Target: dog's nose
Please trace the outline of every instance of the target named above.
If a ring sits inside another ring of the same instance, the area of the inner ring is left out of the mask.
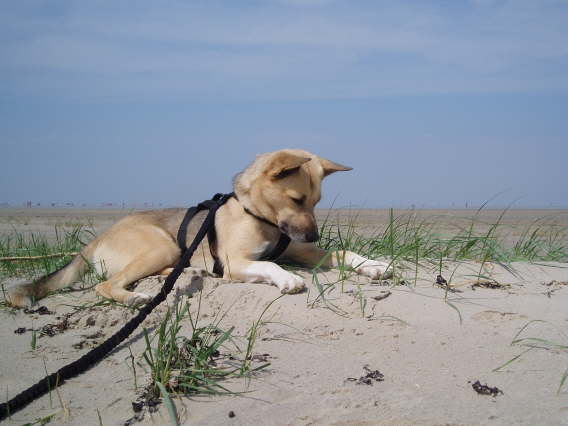
[[[317,230],[307,232],[305,238],[306,242],[314,242],[318,240],[319,239],[319,235]]]

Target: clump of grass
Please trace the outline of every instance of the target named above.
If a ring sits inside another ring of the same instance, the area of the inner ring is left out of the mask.
[[[174,306],[168,309],[164,319],[151,338],[147,330],[144,331],[146,346],[143,356],[151,371],[152,389],[156,397],[162,395],[167,401],[166,394],[206,394],[213,395],[234,393],[222,385],[223,380],[236,377],[249,377],[251,373],[269,365],[265,364],[255,368],[251,367],[252,353],[263,316],[274,301],[267,306],[247,334],[247,343],[243,359],[233,354],[242,353],[233,334],[234,327],[224,330],[219,326],[223,317],[218,315],[211,324],[199,326],[199,305],[196,315],[190,312],[190,303],[178,300]],[[182,334],[182,327],[185,323],[191,329],[189,337]]]
[[[143,356],[150,369],[156,397],[161,393],[158,383],[162,384],[167,391],[186,394],[195,393],[217,394],[226,391],[218,382],[235,371],[217,368],[215,359],[218,355],[220,346],[230,340],[233,329],[224,331],[215,325],[210,325],[203,327],[194,327],[189,308],[189,303],[177,303],[173,308],[168,310],[164,319],[151,340],[146,329],[145,331],[146,349]],[[181,336],[182,323],[187,320],[193,325],[192,333],[190,337]],[[155,339],[155,345],[150,344]]]
[[[566,245],[566,236],[565,231],[560,228],[553,222],[551,222],[551,217],[547,216],[535,219],[523,232],[515,243],[512,250],[512,257],[531,261],[565,261],[568,257],[568,248]]]
[[[11,233],[0,238],[0,257],[16,257],[47,256],[60,253],[79,252],[86,242],[95,236],[94,232],[83,225],[77,225],[70,229],[55,226],[55,238],[52,242],[44,235],[36,233],[26,235],[15,230]],[[0,261],[0,277],[17,277],[30,278],[40,275],[46,275],[62,267],[71,260],[73,256],[63,256],[59,257],[46,257],[34,260]]]
[[[341,224],[339,219],[333,224],[327,216],[320,226],[320,247],[327,250],[350,250],[372,259],[383,257],[390,258],[393,271],[400,261],[411,262],[418,266],[419,262],[424,261],[437,265],[440,271],[447,260],[455,261],[466,260],[478,261],[482,265],[487,262],[509,263],[515,261],[549,261],[568,262],[568,231],[558,226],[548,216],[537,219],[516,237],[510,228],[508,233],[502,233],[502,222],[509,209],[504,209],[493,224],[483,223],[480,217],[483,205],[464,226],[456,225],[455,230],[448,235],[441,234],[436,228],[437,221],[428,222],[424,219],[419,219],[415,212],[396,215],[392,208],[389,212],[389,220],[386,225],[365,236],[358,233],[355,225],[357,215],[350,215],[346,224]]]
[[[343,252],[349,250],[371,259],[386,258],[389,262],[389,268],[394,275],[390,285],[409,284],[402,278],[402,271],[410,269],[413,264],[414,286],[418,281],[420,265],[434,267],[439,275],[443,275],[443,270],[448,262],[474,261],[479,263],[478,279],[489,279],[484,272],[488,263],[499,263],[515,275],[514,269],[509,264],[514,261],[549,261],[568,262],[568,230],[557,225],[551,216],[540,218],[519,232],[518,227],[504,226],[503,221],[510,209],[503,209],[493,223],[484,223],[481,213],[488,203],[484,203],[465,223],[460,222],[447,232],[441,233],[438,227],[440,218],[420,219],[416,211],[396,215],[394,210],[390,209],[387,223],[371,232],[364,235],[357,231],[357,214],[347,215],[347,222],[342,223],[339,218],[335,222],[331,221],[329,212],[321,224],[319,246],[326,250]],[[319,264],[312,272],[312,282],[318,294],[312,301],[308,300],[308,306],[322,305],[340,315],[348,315],[329,300],[328,295],[339,287],[342,293],[344,289],[344,281],[354,272],[340,262],[339,277],[335,282],[322,283],[317,275]],[[461,324],[462,318],[460,311],[448,297],[449,281],[445,289],[444,302],[457,312]],[[360,310],[365,316],[365,300],[360,288],[357,294]]]
[[[281,295],[267,304],[267,305],[264,309],[259,316],[257,320],[254,321],[251,327],[248,331],[246,336],[247,338],[247,344],[243,360],[242,361],[240,369],[240,373],[242,376],[249,375],[252,371],[256,371],[260,369],[264,368],[270,364],[264,364],[257,368],[253,369],[252,366],[252,361],[253,349],[256,343],[260,328],[266,323],[263,321],[263,317],[271,306],[284,295]]]

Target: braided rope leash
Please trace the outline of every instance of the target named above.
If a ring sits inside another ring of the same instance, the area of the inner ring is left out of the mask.
[[[214,226],[215,212],[230,198],[230,194],[216,194],[213,198],[214,203],[208,204],[209,212],[191,244],[183,253],[173,270],[167,277],[160,291],[150,302],[140,309],[139,313],[129,321],[119,330],[100,345],[90,351],[75,361],[63,367],[56,372],[45,377],[7,402],[0,404],[0,422],[9,416],[27,405],[34,400],[63,384],[66,380],[74,377],[86,371],[104,358],[116,347],[130,335],[158,305],[164,301],[173,288],[175,283],[189,262],[197,247],[206,235],[211,226]]]

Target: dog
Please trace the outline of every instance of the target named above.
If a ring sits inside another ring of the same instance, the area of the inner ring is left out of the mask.
[[[222,276],[227,279],[248,282],[264,282],[277,286],[282,293],[297,293],[305,287],[304,279],[272,262],[260,260],[263,254],[273,249],[283,232],[291,241],[278,259],[311,267],[321,266],[331,268],[344,265],[353,269],[359,274],[375,279],[387,276],[388,263],[368,259],[349,251],[327,251],[319,248],[313,243],[319,239],[314,209],[321,197],[321,182],[326,176],[339,171],[348,171],[352,169],[302,150],[285,149],[260,155],[243,171],[233,179],[234,196],[218,209],[215,219],[216,242],[212,248],[206,238],[198,247],[191,261],[193,267],[210,271],[216,257],[222,265]],[[65,267],[40,279],[9,289],[5,301],[16,307],[30,306],[49,293],[68,286],[79,279],[93,264],[99,273],[105,273],[108,279],[96,285],[95,290],[102,297],[129,305],[146,304],[152,297],[143,293],[127,290],[128,286],[149,275],[169,273],[180,258],[181,250],[176,241],[176,236],[185,214],[186,209],[172,208],[137,213],[124,217],[91,242]],[[191,220],[186,238],[186,244],[192,241],[206,211]]]

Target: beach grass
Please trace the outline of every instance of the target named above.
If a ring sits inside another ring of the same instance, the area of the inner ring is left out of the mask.
[[[506,264],[516,261],[541,262],[551,261],[568,262],[568,229],[557,224],[552,216],[546,215],[537,218],[524,227],[505,225],[502,222],[509,212],[508,208],[502,210],[494,222],[488,223],[482,218],[483,206],[468,218],[464,218],[441,231],[438,225],[449,218],[443,216],[426,218],[417,211],[405,211],[397,213],[394,209],[390,209],[387,223],[373,230],[361,232],[358,223],[358,214],[355,210],[334,218],[335,212],[331,209],[320,224],[318,246],[327,250],[350,250],[371,259],[389,258],[395,276],[401,261],[410,262],[417,266],[420,262],[437,263],[439,267],[446,261],[470,260],[482,263],[491,262]],[[14,229],[11,233],[0,235],[0,278],[11,277],[27,278],[49,274],[69,262],[73,258],[64,254],[79,252],[85,244],[96,236],[90,225],[77,224],[72,227],[55,226],[55,240],[50,240],[41,233],[23,233]],[[14,260],[8,261],[2,259],[12,257],[41,257],[37,259]],[[347,275],[347,268],[340,268],[343,276]]]
[[[252,366],[253,352],[260,328],[264,325],[263,317],[269,309],[281,296],[268,304],[244,336],[244,350],[239,343],[243,339],[235,335],[235,326],[224,329],[220,326],[225,315],[219,312],[208,325],[200,325],[200,314],[201,296],[199,296],[196,309],[191,310],[189,302],[182,299],[176,300],[175,304],[168,308],[164,318],[151,336],[148,330],[143,330],[146,346],[143,357],[150,369],[153,392],[156,397],[161,395],[167,403],[170,395],[182,395],[199,394],[204,395],[237,394],[223,385],[223,381],[232,378],[249,378],[256,372],[268,366],[270,363],[263,363],[257,366]],[[184,326],[189,328],[189,332],[181,330]]]
[[[318,306],[327,308],[339,315],[347,315],[326,296],[339,289],[343,294],[346,280],[353,276],[353,269],[344,264],[341,253],[349,250],[371,259],[379,259],[388,263],[392,277],[387,281],[390,286],[417,284],[420,267],[434,271],[432,285],[436,282],[436,274],[445,282],[443,300],[457,315],[460,325],[463,321],[461,312],[449,295],[453,289],[451,284],[460,263],[467,262],[478,264],[477,273],[471,277],[477,280],[492,281],[487,271],[494,264],[499,264],[515,275],[514,262],[568,262],[568,229],[559,225],[552,214],[536,218],[529,225],[513,225],[503,223],[511,209],[505,208],[493,214],[496,218],[490,223],[483,217],[485,202],[480,208],[458,221],[446,216],[432,217],[417,211],[404,211],[397,214],[394,209],[389,209],[387,222],[371,231],[367,229],[360,231],[361,226],[357,211],[342,212],[342,216],[331,210],[326,214],[319,228],[320,239],[317,243],[321,249],[339,251],[339,278],[324,283],[318,273],[322,269],[320,264],[312,272],[312,284],[317,296],[308,299],[308,307]],[[353,295],[364,318],[367,301],[357,281]],[[447,270],[448,265],[453,269]]]
[[[523,351],[492,370],[495,372],[501,372],[504,368],[509,366],[513,363],[520,360],[528,353],[534,350],[541,350],[552,351],[568,355],[568,335],[560,328],[544,320],[530,320],[515,334],[510,345],[516,347],[521,347]],[[558,396],[565,385],[568,378],[568,367],[560,377],[556,393]],[[554,338],[546,338],[541,336],[555,334]],[[530,328],[533,334],[527,333]]]
[[[384,258],[391,260],[394,275],[401,260],[418,265],[420,261],[438,265],[440,273],[444,262],[465,260],[478,262],[482,265],[488,262],[507,264],[516,261],[541,262],[568,262],[568,229],[557,225],[551,216],[543,216],[533,220],[529,225],[522,229],[502,224],[509,210],[504,208],[493,223],[488,223],[481,219],[481,209],[477,210],[471,217],[453,224],[451,228],[440,231],[439,223],[444,217],[424,219],[416,212],[403,212],[399,214],[390,208],[388,223],[371,232],[359,233],[357,222],[357,212],[346,214],[347,219],[339,218],[333,220],[331,211],[321,223],[319,247],[328,250],[349,250],[371,259]]]
[[[76,225],[70,228],[55,226],[55,238],[51,240],[41,233],[24,233],[13,229],[10,233],[0,236],[0,278],[11,277],[30,278],[45,275],[57,270],[69,262],[82,247],[95,236],[91,228],[84,225]],[[3,260],[6,258],[22,258],[22,260]]]

